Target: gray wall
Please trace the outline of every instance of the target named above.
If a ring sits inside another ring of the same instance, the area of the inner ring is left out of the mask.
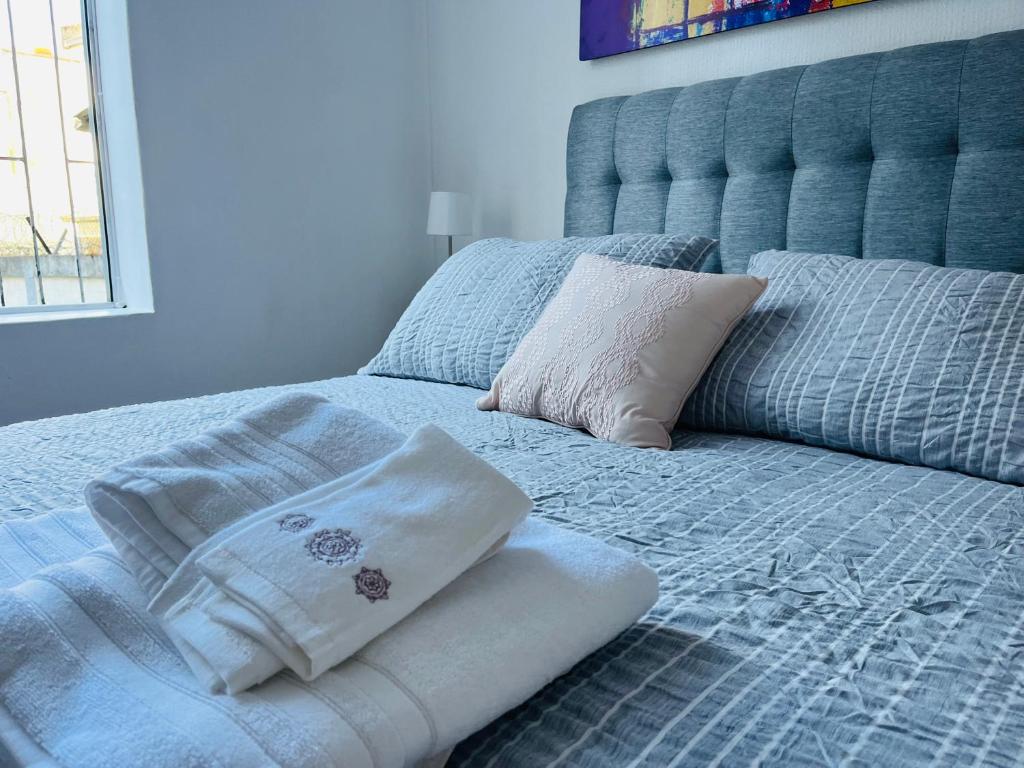
[[[477,236],[505,235],[518,238],[545,238],[561,236],[566,130],[573,105],[591,99],[704,81],[855,54],[1024,27],[1024,1],[1008,0],[884,0],[583,63],[578,60],[579,0],[478,0],[429,0],[429,43],[434,187],[470,192],[478,204]]]
[[[368,3],[304,0],[299,4],[274,0],[144,0],[128,4],[155,309],[151,315],[0,326],[0,423],[123,404],[327,377],[351,372],[374,353],[403,308],[434,265],[425,228],[429,180],[424,10],[421,4],[395,0]]]

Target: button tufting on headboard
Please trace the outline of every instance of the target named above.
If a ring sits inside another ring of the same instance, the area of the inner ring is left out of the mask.
[[[709,268],[742,272],[751,254],[772,248],[838,253],[865,258],[905,258],[952,266],[1024,272],[1024,30],[964,41],[952,41],[854,57],[584,104],[574,110],[568,138],[565,235],[666,231],[720,237],[720,259]]]

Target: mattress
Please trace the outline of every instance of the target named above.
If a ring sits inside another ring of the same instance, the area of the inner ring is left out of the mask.
[[[9,522],[0,527],[0,580],[13,584],[45,564],[69,560],[103,540],[80,506],[83,483],[111,464],[207,427],[286,389],[312,391],[379,416],[404,430],[434,421],[519,483],[537,503],[536,515],[634,552],[659,572],[660,600],[642,621],[524,704],[458,746],[449,766],[534,766],[817,765],[838,763],[911,766],[929,764],[1018,765],[1024,741],[1024,489],[952,473],[888,463],[811,447],[743,436],[676,432],[671,453],[622,447],[549,423],[474,410],[478,389],[362,375],[303,385],[128,407],[0,428],[0,517]]]

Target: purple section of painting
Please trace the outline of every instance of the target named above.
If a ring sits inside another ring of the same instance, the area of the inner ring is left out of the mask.
[[[581,0],[580,45],[580,60],[588,60],[633,50],[635,45],[630,29],[634,4],[634,0]]]

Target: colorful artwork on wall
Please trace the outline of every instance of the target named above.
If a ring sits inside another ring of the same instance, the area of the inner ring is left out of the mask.
[[[753,25],[868,2],[872,0],[581,0],[580,60],[588,60]]]

